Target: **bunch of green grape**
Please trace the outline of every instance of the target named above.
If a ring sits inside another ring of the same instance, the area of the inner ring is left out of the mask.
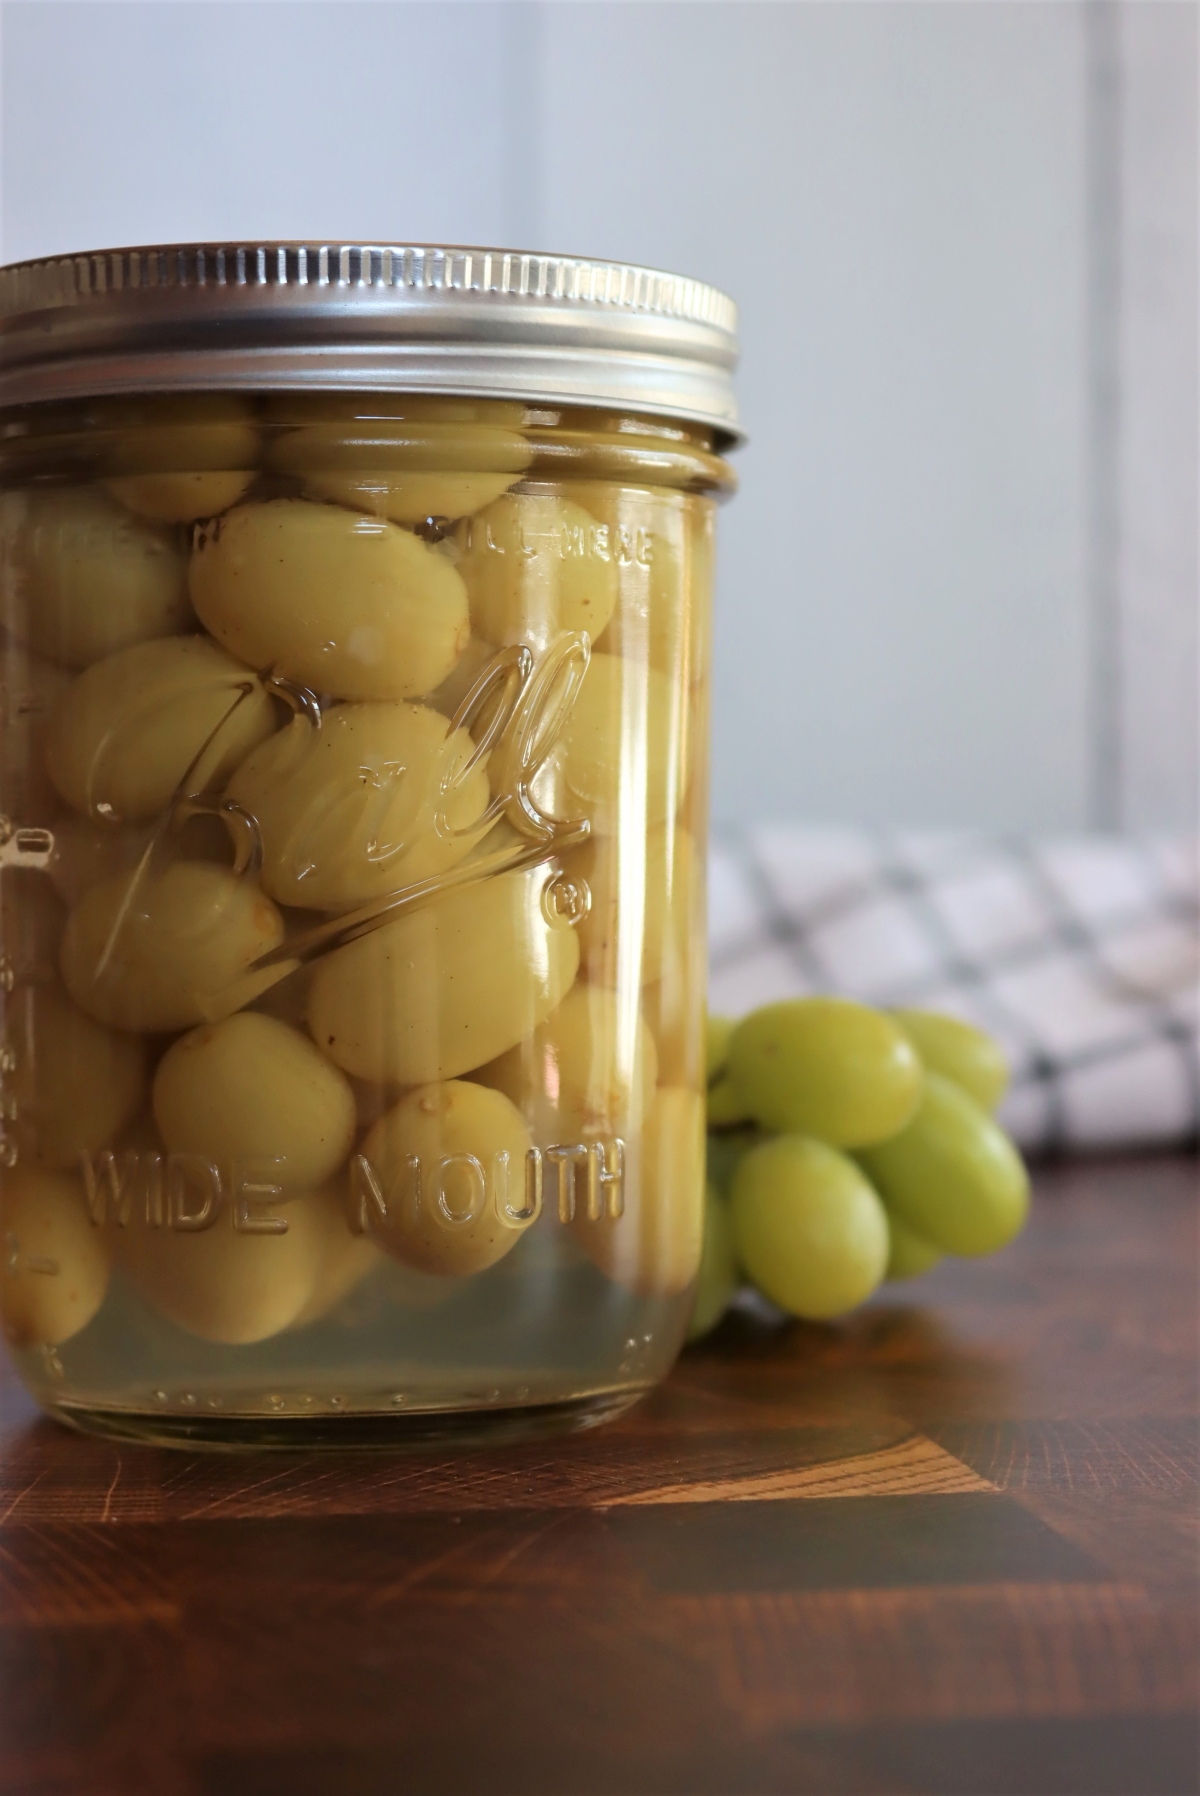
[[[743,1278],[784,1311],[809,1320],[834,1319],[861,1304],[884,1280],[911,1279],[948,1255],[981,1256],[1002,1248],[1020,1231],[1029,1208],[1029,1181],[1019,1153],[991,1115],[1006,1088],[1008,1073],[1002,1053],[986,1034],[950,1016],[919,1010],[881,1012],[843,997],[812,997],[765,1005],[737,1023],[710,1016],[707,1041],[708,1167],[703,1258],[688,1339],[697,1339],[717,1324]]]

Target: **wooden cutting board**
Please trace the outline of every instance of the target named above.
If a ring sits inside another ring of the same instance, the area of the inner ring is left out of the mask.
[[[1042,1173],[1030,1231],[998,1260],[944,1266],[915,1286],[890,1289],[842,1328],[772,1328],[735,1318],[683,1360],[664,1388],[618,1422],[590,1433],[485,1449],[225,1458],[88,1441],[39,1418],[8,1374],[0,1425],[0,1792],[185,1796],[356,1796],[369,1792],[602,1793],[915,1792],[925,1796],[1181,1796],[1198,1788],[1196,1162],[1166,1158],[1070,1166]]]

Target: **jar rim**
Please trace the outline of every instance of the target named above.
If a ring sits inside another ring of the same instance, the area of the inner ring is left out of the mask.
[[[737,357],[736,308],[730,297],[704,282],[633,264],[515,250],[433,245],[242,242],[142,246],[41,258],[0,267],[0,406],[117,394],[219,390],[392,391],[518,399],[549,405],[604,405],[707,425],[726,447],[741,440],[732,376]]]

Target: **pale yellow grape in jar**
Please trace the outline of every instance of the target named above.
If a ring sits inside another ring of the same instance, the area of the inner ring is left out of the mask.
[[[140,516],[163,522],[186,522],[211,518],[229,509],[245,494],[256,476],[253,469],[223,471],[162,472],[109,479],[105,484],[114,497]]]
[[[346,1075],[354,1096],[358,1131],[361,1135],[375,1125],[384,1114],[394,1106],[403,1094],[403,1088],[394,1083],[386,1084]]]
[[[211,517],[231,507],[251,485],[261,458],[261,440],[251,403],[230,395],[193,394],[108,406],[104,419],[113,431],[105,465],[114,472],[105,483],[110,492],[133,511],[158,521],[176,523]]]
[[[659,1082],[665,1085],[685,1085],[697,1087],[702,1083],[702,1055],[701,1008],[697,1001],[697,990],[682,979],[671,978],[643,988],[642,1001],[643,1013],[656,1042]]]
[[[638,1128],[653,1097],[657,1073],[656,1043],[637,1006],[602,987],[577,984],[531,1037],[479,1071],[480,1081],[504,1093],[531,1121],[539,1139],[571,1143],[586,1137],[628,1136]]]
[[[428,707],[403,702],[339,705],[324,713],[319,731],[303,715],[250,754],[228,785],[228,795],[256,816],[263,843],[263,886],[279,903],[333,911],[399,890],[454,866],[479,841],[490,796],[486,768],[482,762],[467,772],[475,746],[465,729],[450,734],[446,718]]]
[[[697,1276],[702,1248],[705,1180],[704,1107],[700,1095],[683,1087],[661,1087],[648,1113],[640,1139],[626,1155],[623,1215],[592,1219],[576,1201],[575,1228],[590,1258],[610,1279],[642,1295],[667,1295],[683,1292]]]
[[[29,982],[43,984],[57,982],[59,950],[66,921],[66,911],[58,895],[42,874],[32,869],[8,868],[0,875],[0,946],[16,989]]]
[[[224,1183],[232,1189],[241,1176],[289,1190],[312,1189],[324,1183],[348,1157],[356,1126],[355,1098],[344,1075],[318,1052],[309,1039],[276,1018],[247,1011],[192,1030],[169,1048],[156,1071],[153,1090],[154,1116],[167,1149],[199,1155],[219,1168]]]
[[[136,645],[90,666],[59,699],[51,719],[47,747],[47,768],[60,794],[78,811],[126,822],[143,821],[166,809],[179,787],[194,795],[219,786],[255,746],[275,731],[276,712],[258,676],[202,635],[175,637]]]
[[[594,652],[554,749],[533,783],[533,794],[544,813],[564,817],[586,816],[599,834],[613,834],[619,827],[649,829],[665,821],[677,807],[682,770],[683,699],[665,676],[650,666]]]
[[[310,1295],[289,1326],[294,1329],[307,1326],[328,1316],[360,1285],[369,1274],[387,1262],[382,1252],[367,1235],[353,1233],[347,1225],[339,1231],[332,1231]]]
[[[485,641],[499,645],[521,643],[535,650],[547,647],[560,632],[585,632],[593,642],[606,628],[618,596],[618,572],[609,550],[607,528],[571,500],[533,494],[506,494],[460,526],[461,558],[458,565],[469,592],[472,629]]]
[[[309,1027],[318,1046],[344,1069],[363,1078],[413,1085],[455,1077],[494,1059],[532,1032],[563,998],[577,974],[579,951],[574,929],[543,902],[551,875],[543,865],[448,891],[321,960],[314,975],[309,1000]]]
[[[54,839],[47,870],[55,890],[68,905],[73,907],[87,890],[109,877],[120,873],[131,874],[148,850],[155,836],[155,824],[128,826],[92,820],[82,816],[66,815],[55,822]],[[226,848],[222,860],[228,861],[228,839],[225,835]]]
[[[17,1113],[11,1128],[23,1155],[32,1155],[49,1168],[79,1170],[80,1156],[110,1146],[142,1107],[146,1080],[144,1045],[137,1036],[110,1030],[80,1010],[57,985],[34,985],[18,989],[6,1004],[5,1044],[17,1065],[5,1081],[8,1099]]]
[[[186,560],[176,532],[139,520],[101,491],[80,488],[6,494],[0,514],[0,584],[3,588],[3,621],[10,635],[59,662],[82,668],[137,642],[179,634],[194,622],[186,591]]]
[[[154,843],[156,856],[164,865],[173,860],[204,861],[224,867],[230,864],[231,842],[228,826],[219,815],[201,813],[188,819],[185,826],[161,835],[158,820],[136,825],[126,825],[67,814],[55,821],[47,871],[55,890],[72,908],[87,890],[108,877],[123,872],[130,875]]]
[[[702,595],[692,592],[696,501],[682,495],[596,482],[572,485],[572,495],[608,527],[610,548],[620,570],[619,597],[609,624],[596,646],[599,651],[649,663],[660,672],[692,684],[703,672],[697,640],[701,619],[693,614],[693,600],[698,604]]]
[[[44,825],[52,821],[62,806],[46,767],[46,739],[53,708],[71,683],[71,674],[64,667],[31,653],[20,644],[6,640],[0,650],[0,811],[20,825]]]
[[[273,445],[271,459],[274,467],[301,475],[309,494],[412,526],[430,519],[458,520],[480,510],[505,492],[532,460],[532,448],[517,431],[486,424],[414,419],[410,422],[377,420],[306,426],[283,434]]]
[[[493,646],[477,636],[472,635],[454,668],[444,682],[428,695],[426,703],[448,719],[453,718],[477,681],[484,676],[498,652]]]
[[[428,1085],[410,1093],[371,1130],[361,1150],[377,1181],[386,1212],[368,1211],[377,1241],[398,1259],[421,1270],[447,1276],[466,1276],[486,1269],[512,1250],[533,1217],[526,1213],[525,1168],[532,1137],[518,1109],[501,1093],[464,1080]]]
[[[88,889],[69,917],[61,952],[62,975],[72,997],[88,1013],[113,1027],[154,1032],[182,1029],[229,1014],[271,983],[270,973],[248,974],[253,961],[281,945],[285,930],[278,910],[253,882],[214,865],[180,861],[159,871],[115,875]]]
[[[281,1199],[269,1193],[245,1193],[242,1207],[196,1177],[187,1162],[167,1159],[161,1173],[165,1187],[164,1222],[156,1227],[135,1207],[128,1226],[110,1231],[117,1262],[152,1308],[181,1328],[204,1339],[227,1345],[245,1345],[268,1339],[296,1323],[313,1298],[333,1256],[341,1257],[349,1231],[336,1194],[322,1189]]]
[[[703,927],[703,869],[693,836],[685,828],[665,826],[641,835],[634,829],[592,840],[563,858],[569,876],[587,883],[591,905],[578,927],[582,960],[589,980],[613,985],[631,978],[648,985],[667,980],[675,997],[691,954],[693,934],[698,938]]]
[[[98,1312],[105,1298],[109,1276],[109,1258],[101,1232],[90,1223],[81,1179],[71,1174],[22,1167],[4,1173],[0,1185],[0,1238],[4,1251],[0,1263],[0,1313],[5,1337],[13,1347],[56,1346],[80,1332]]]
[[[307,1005],[313,967],[307,963],[295,967],[266,988],[253,1001],[252,1007],[256,1013],[267,1015],[301,1030],[306,1031]],[[311,919],[301,918],[301,929],[307,929]]]
[[[450,560],[410,532],[388,522],[302,499],[282,499],[238,507],[197,534],[190,572],[190,589],[197,612],[212,634],[237,658],[258,669],[273,669],[315,691],[346,699],[387,700],[423,696],[447,678],[470,636],[465,585]]]

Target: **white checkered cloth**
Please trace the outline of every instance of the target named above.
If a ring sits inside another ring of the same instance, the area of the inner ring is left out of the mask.
[[[1026,1149],[1049,1150],[1195,1142],[1200,1131],[1200,870],[1195,840],[1099,836],[1030,840],[964,833],[869,835],[842,830],[765,826],[717,839],[710,861],[710,1007],[733,1017],[769,1000],[818,992],[842,993],[876,1005],[942,1009],[976,1024],[997,1038],[1010,1058],[1014,1079],[1000,1118]]]

